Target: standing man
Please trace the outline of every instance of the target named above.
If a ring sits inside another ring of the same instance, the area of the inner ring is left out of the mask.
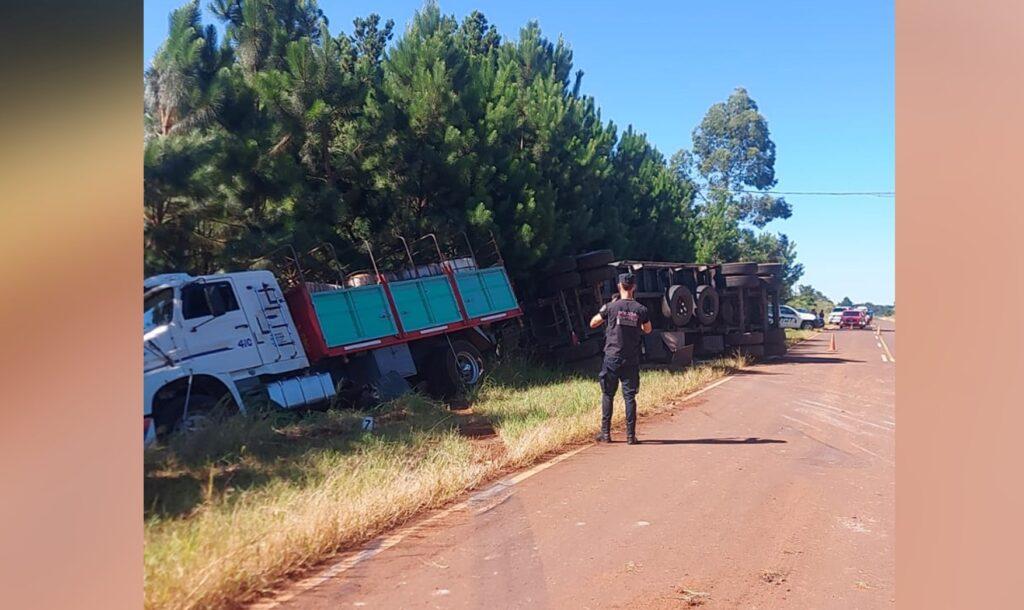
[[[628,444],[639,444],[635,434],[636,412],[636,395],[639,389],[639,359],[642,334],[647,334],[653,331],[647,308],[634,300],[635,276],[628,272],[618,275],[619,299],[603,305],[599,311],[590,321],[590,328],[597,328],[607,322],[603,364],[599,377],[602,393],[602,421],[601,434],[596,438],[600,442],[611,442],[610,435],[613,401],[621,380],[625,405]]]

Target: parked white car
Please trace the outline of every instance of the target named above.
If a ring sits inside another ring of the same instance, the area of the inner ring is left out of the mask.
[[[780,305],[780,327],[785,328],[794,328],[809,329],[813,328],[817,319],[815,315],[808,312],[801,312],[789,306]]]
[[[842,317],[842,313],[848,309],[848,307],[838,306],[833,308],[827,320],[827,324],[838,325]]]

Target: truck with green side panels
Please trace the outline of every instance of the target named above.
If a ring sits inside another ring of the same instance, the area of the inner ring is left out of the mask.
[[[480,268],[474,257],[445,261],[438,250],[440,262],[429,265],[412,265],[399,273],[382,273],[377,269],[341,279],[335,284],[307,282],[301,272],[291,275],[287,288],[269,269],[195,276],[179,273],[157,275],[144,281],[144,428],[147,442],[176,429],[193,427],[210,418],[218,405],[244,411],[255,396],[287,410],[340,401],[346,404],[363,404],[396,396],[415,385],[447,397],[479,383],[484,370],[484,354],[495,351],[503,325],[516,323],[522,313],[503,263]]]

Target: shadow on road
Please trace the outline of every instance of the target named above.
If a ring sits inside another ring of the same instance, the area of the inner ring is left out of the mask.
[[[749,437],[747,438],[709,438],[687,439],[642,439],[642,444],[659,445],[700,444],[762,444],[787,443],[788,441],[780,439],[767,439],[755,437]]]
[[[801,356],[787,355],[774,360],[766,360],[759,363],[771,365],[776,364],[800,363],[821,364],[865,363],[863,360],[850,359],[837,357],[807,356]]]

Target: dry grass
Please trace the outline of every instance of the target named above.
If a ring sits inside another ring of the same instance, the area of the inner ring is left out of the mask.
[[[815,329],[810,329],[806,330],[800,329],[790,329],[785,329],[787,348],[793,345],[816,335],[821,330]]]
[[[145,604],[147,608],[236,607],[337,552],[352,547],[406,521],[424,509],[440,506],[511,468],[525,466],[549,452],[590,439],[599,427],[598,388],[590,371],[559,373],[525,361],[501,365],[473,396],[472,411],[492,424],[502,443],[480,443],[458,434],[457,416],[426,398],[409,394],[375,413],[381,426],[373,433],[362,432],[358,424],[365,413],[350,411],[234,418],[216,429],[176,441],[146,453]],[[692,391],[746,364],[742,359],[728,358],[678,371],[644,370],[639,404],[641,415],[667,408],[670,399]],[[616,423],[623,418],[620,395]]]

